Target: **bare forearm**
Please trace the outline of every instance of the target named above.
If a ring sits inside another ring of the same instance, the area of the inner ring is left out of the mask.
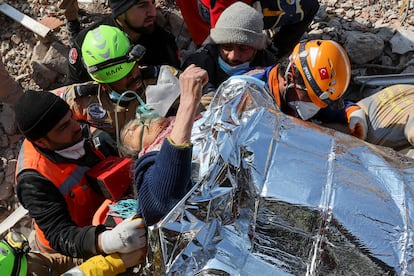
[[[171,141],[176,145],[180,145],[189,143],[191,139],[191,132],[194,120],[198,106],[199,106],[203,87],[208,82],[208,73],[203,69],[190,64],[180,76],[180,92],[181,96],[180,100],[180,104],[177,112],[174,126],[170,136]]]
[[[198,105],[195,101],[194,103],[180,104],[176,116],[176,120],[174,126],[170,135],[170,139],[171,139],[173,143],[179,145],[189,143],[191,140],[191,132]]]

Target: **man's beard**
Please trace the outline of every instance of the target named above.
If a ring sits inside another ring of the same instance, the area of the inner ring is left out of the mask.
[[[127,18],[125,18],[125,23],[128,28],[133,31],[140,34],[149,34],[153,32],[155,28],[155,24],[152,25],[147,27],[142,26],[136,27],[132,26]]]

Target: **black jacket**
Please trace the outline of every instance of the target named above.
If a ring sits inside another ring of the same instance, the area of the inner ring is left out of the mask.
[[[175,42],[175,39],[173,35],[155,24],[155,30],[150,34],[143,34],[138,41],[133,41],[132,44],[142,44],[146,49],[146,53],[139,63],[141,65],[153,65],[157,66],[162,65],[170,65],[179,69],[180,63],[178,56],[178,48]],[[106,25],[120,27],[111,15],[108,15],[97,22],[82,30],[76,37],[73,48],[69,51],[69,72],[67,78],[66,85],[77,83],[83,83],[92,80],[82,63],[81,46],[88,31],[96,28],[100,25]]]
[[[215,91],[221,83],[228,79],[230,76],[221,69],[218,63],[219,52],[217,44],[207,44],[199,49],[188,57],[183,63],[183,70],[190,65],[194,64],[204,69],[208,72],[209,81],[206,85],[203,90],[203,94],[210,92]],[[270,66],[277,63],[277,59],[270,51],[266,50],[258,50],[253,60],[250,64],[250,68],[261,67],[265,67]]]

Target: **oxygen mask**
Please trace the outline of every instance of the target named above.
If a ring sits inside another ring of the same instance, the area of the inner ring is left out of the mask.
[[[142,126],[142,133],[140,139],[141,141],[143,138],[143,131],[145,126],[149,126],[159,118],[161,117],[156,110],[155,110],[147,105],[137,93],[133,91],[126,91],[121,94],[121,95],[118,101],[118,105],[121,100],[129,94],[133,94],[139,103],[138,107],[136,109],[135,119],[137,123]],[[116,117],[115,115],[116,131],[117,141],[117,145],[120,146],[120,140],[119,136],[120,130],[118,125],[118,121],[117,114],[115,111]]]

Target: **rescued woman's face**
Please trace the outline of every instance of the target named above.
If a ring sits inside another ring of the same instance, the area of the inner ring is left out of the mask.
[[[125,132],[123,141],[124,145],[128,146],[132,149],[139,150],[153,143],[160,133],[169,126],[169,121],[165,118],[160,118],[148,125],[136,124],[127,129]],[[142,146],[141,143],[141,138],[142,140]]]

